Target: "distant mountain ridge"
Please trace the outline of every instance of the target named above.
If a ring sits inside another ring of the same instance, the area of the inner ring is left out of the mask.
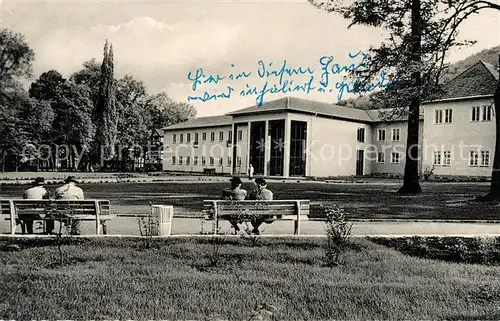
[[[500,54],[500,46],[496,46],[488,49],[483,50],[464,59],[450,65],[446,69],[442,77],[442,82],[445,82],[457,76],[464,71],[471,67],[479,61],[481,60],[494,66],[497,68],[499,67],[498,55]],[[360,109],[373,109],[377,106],[373,106],[370,102],[370,95],[365,95],[360,97],[347,99],[339,102],[336,104],[343,106]]]

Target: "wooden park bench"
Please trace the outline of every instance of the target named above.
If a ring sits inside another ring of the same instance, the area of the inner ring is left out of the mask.
[[[32,220],[49,220],[63,221],[67,220],[90,221],[95,221],[96,225],[96,234],[101,235],[101,225],[103,234],[107,234],[106,222],[112,219],[109,200],[52,200],[48,199],[38,200],[14,199],[0,199],[0,214],[10,216],[5,219],[11,221],[11,234],[15,234],[16,226],[25,218]],[[23,223],[22,225],[23,234],[25,233]]]
[[[232,216],[242,216],[246,221],[255,216],[271,216],[270,220],[290,220],[294,221],[294,235],[300,235],[300,222],[303,220],[308,220],[308,216],[310,211],[310,204],[309,200],[245,200],[241,201],[227,200],[204,200],[204,207],[205,219],[214,220],[213,234],[216,235],[219,228],[218,223],[219,219],[223,219],[227,220]]]

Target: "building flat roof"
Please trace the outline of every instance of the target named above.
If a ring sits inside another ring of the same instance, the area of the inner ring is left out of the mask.
[[[229,113],[229,115],[236,117],[240,116],[257,114],[267,112],[278,112],[276,111],[292,112],[292,111],[317,115],[332,117],[354,121],[367,122],[373,122],[373,120],[365,110],[351,108],[347,107],[339,106],[335,104],[315,101],[292,97],[286,97],[275,100],[266,102],[261,106],[256,105]]]
[[[218,116],[204,117],[194,118],[185,122],[169,126],[163,128],[164,131],[197,128],[212,127],[227,126],[232,125],[233,121],[233,117],[225,115],[220,115],[222,116]]]

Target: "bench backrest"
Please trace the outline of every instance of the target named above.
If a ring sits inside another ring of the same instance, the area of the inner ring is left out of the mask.
[[[247,215],[272,215],[277,217],[295,215],[305,216],[309,215],[310,209],[310,200],[245,200],[241,201],[225,200],[204,200],[204,210],[208,213],[213,212],[216,208],[217,216],[241,213]]]
[[[40,200],[12,199],[0,199],[0,214],[13,215],[22,215],[46,213],[50,211],[57,211],[64,215],[110,215],[110,204],[109,200],[50,200],[46,199]]]

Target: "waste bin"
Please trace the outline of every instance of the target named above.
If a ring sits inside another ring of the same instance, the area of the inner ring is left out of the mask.
[[[152,205],[152,214],[157,224],[157,236],[167,236],[171,235],[171,231],[173,215],[174,211],[173,206],[163,205]]]

